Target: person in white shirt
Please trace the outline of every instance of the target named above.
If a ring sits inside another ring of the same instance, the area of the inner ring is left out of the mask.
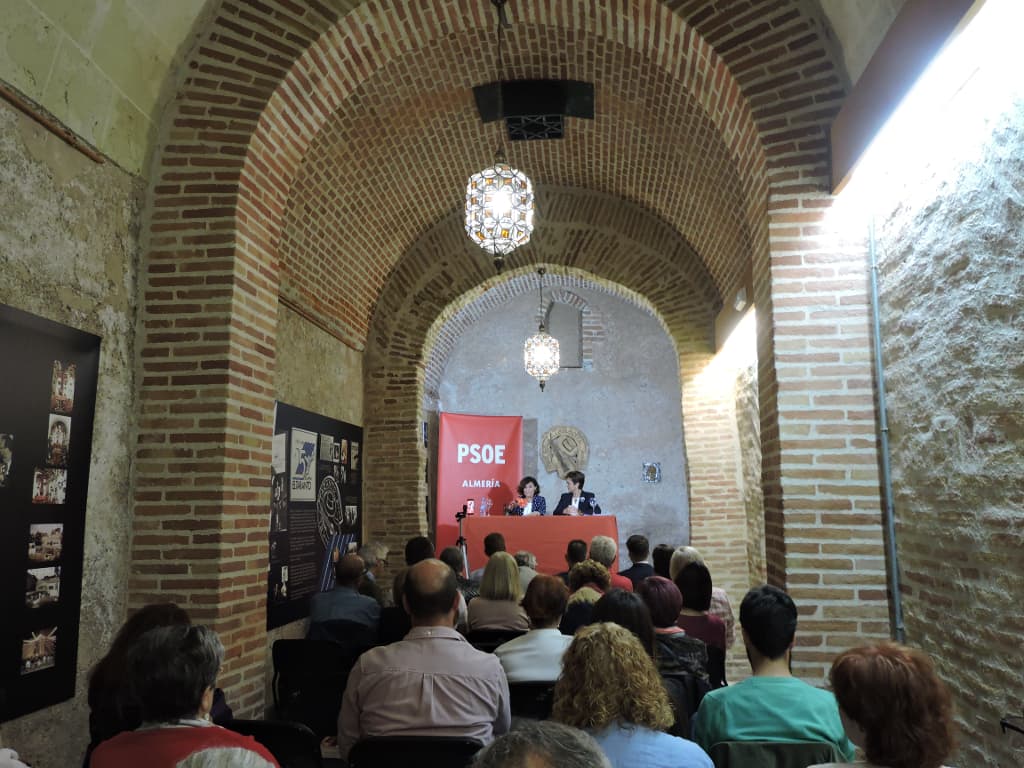
[[[568,589],[558,577],[540,574],[532,579],[523,599],[523,606],[530,620],[531,630],[526,634],[500,645],[494,652],[501,663],[509,682],[535,682],[556,680],[561,672],[561,661],[564,651],[572,643],[572,637],[561,633],[558,627],[568,599]]]

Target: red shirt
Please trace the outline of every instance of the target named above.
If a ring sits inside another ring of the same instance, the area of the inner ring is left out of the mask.
[[[706,614],[696,616],[680,614],[675,624],[685,630],[688,635],[704,641],[707,645],[717,647],[726,650],[725,636],[726,632],[725,624],[721,618]]]
[[[99,745],[91,755],[90,768],[124,768],[128,766],[145,766],[149,768],[173,768],[186,758],[198,752],[222,752],[231,758],[230,764],[245,768],[281,768],[270,752],[251,737],[217,726],[192,725],[192,721],[186,721],[190,724],[164,726],[123,732]]]
[[[632,582],[629,578],[617,573],[611,573],[610,576],[611,581],[610,584],[610,588],[618,588],[630,592],[634,591]]]

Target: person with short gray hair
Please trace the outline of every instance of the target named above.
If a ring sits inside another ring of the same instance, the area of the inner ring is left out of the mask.
[[[523,550],[515,552],[514,558],[519,569],[519,577],[523,595],[531,582],[538,574],[536,569],[537,565],[537,558],[533,553]]]
[[[269,768],[279,765],[269,751],[253,739],[212,724],[209,719],[216,681],[224,658],[224,648],[215,631],[203,626],[176,625],[155,628],[142,635],[128,654],[126,665],[133,697],[141,711],[143,725],[135,731],[125,731],[100,744],[91,755],[90,768],[119,768],[130,765],[145,765],[149,768],[174,768],[188,761],[195,764],[232,766],[239,768]]]
[[[551,721],[523,720],[510,732],[494,741],[490,746],[478,753],[472,764],[472,768],[611,768],[611,763],[592,736],[579,729]]]
[[[617,573],[611,568],[617,554],[617,545],[614,539],[607,536],[599,535],[591,539],[589,558],[607,567],[611,578],[611,587],[622,589],[629,592],[633,592],[633,584],[630,579]]]

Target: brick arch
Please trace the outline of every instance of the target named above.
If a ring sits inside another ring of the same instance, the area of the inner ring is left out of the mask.
[[[513,299],[533,296],[537,291],[536,266],[531,266],[504,273],[492,284],[478,287],[459,297],[453,305],[444,312],[426,332],[424,354],[425,368],[422,400],[427,405],[436,399],[439,386],[450,355],[463,332],[495,308]],[[651,314],[668,334],[668,328],[657,310],[645,298],[621,285],[611,283],[585,271],[573,268],[562,268],[544,275],[545,313],[552,303],[565,303],[578,309],[586,315],[597,314],[600,325],[600,313],[594,313],[588,302],[572,290],[582,288],[614,296]],[[539,322],[541,315],[539,307],[535,314]]]
[[[334,115],[359,107],[352,97],[375,74],[449,36],[465,40],[491,26],[489,3],[452,0],[433,5],[385,0],[363,3],[343,14],[326,4],[244,0],[220,3],[186,63],[185,76],[161,126],[144,221],[146,250],[140,318],[138,432],[134,461],[134,520],[129,591],[132,605],[168,598],[187,605],[196,620],[214,623],[231,653],[223,681],[243,715],[262,702],[266,479],[274,396],[273,377],[284,224],[297,177],[315,140]],[[637,0],[623,4],[521,3],[519,24],[538,30],[572,30],[577,50],[601,58],[608,47],[622,60],[639,58],[672,81],[667,96],[685,93],[684,107],[704,116],[724,175],[729,209],[737,211],[719,260],[706,263],[716,292],[725,292],[753,253],[756,273],[767,281],[767,195],[799,192],[821,183],[822,131],[841,95],[821,36],[802,0],[755,0],[741,21],[730,2],[688,3]],[[390,267],[421,234],[414,231],[380,263],[361,262],[338,250],[314,274],[323,275],[340,261],[354,274],[357,302],[338,335],[357,349],[366,344],[376,293],[395,272]],[[389,410],[388,386],[399,388],[422,377],[422,369],[374,369],[371,344],[367,369],[380,378],[366,383],[380,398],[367,404],[367,420],[401,435],[418,430],[414,412]],[[580,229],[560,229],[567,250],[586,242],[596,273],[613,280],[628,255],[605,252]],[[661,205],[647,205],[640,184],[635,191],[607,188],[671,220],[679,203],[669,194]],[[616,145],[603,147],[601,158],[643,168],[657,162],[657,154],[616,155]],[[684,235],[700,248],[699,258],[715,253],[714,236],[697,227]],[[586,185],[554,162],[543,183]],[[660,94],[642,91],[639,78],[629,91],[640,110]],[[418,212],[421,231],[445,215],[443,209]],[[443,293],[450,275],[442,274],[428,287]],[[493,71],[487,48],[475,69]],[[468,265],[460,279],[482,278],[478,267]],[[673,298],[656,289],[648,295],[654,303]],[[696,316],[707,311],[708,302],[692,299]],[[677,191],[685,189],[689,178],[680,173]]]

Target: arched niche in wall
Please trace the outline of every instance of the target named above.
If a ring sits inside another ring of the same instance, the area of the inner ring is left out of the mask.
[[[560,303],[580,313],[588,341],[586,367],[562,368],[542,392],[523,367],[523,341],[536,330],[540,311],[536,275],[528,272],[512,278],[464,307],[445,323],[438,336],[451,342],[435,346],[427,364],[426,379],[436,385],[426,389],[423,406],[431,426],[440,411],[489,415],[521,415],[524,420],[524,473],[537,477],[550,506],[565,489],[561,478],[544,468],[540,443],[545,431],[562,424],[578,427],[588,438],[590,450],[586,487],[596,493],[605,512],[619,517],[620,547],[631,533],[644,533],[654,542],[680,543],[688,538],[689,511],[678,352],[662,321],[650,305],[635,294],[574,275],[554,274],[545,275],[544,312]],[[661,482],[644,481],[643,463],[660,462]],[[436,467],[436,443],[432,439],[429,466]]]

